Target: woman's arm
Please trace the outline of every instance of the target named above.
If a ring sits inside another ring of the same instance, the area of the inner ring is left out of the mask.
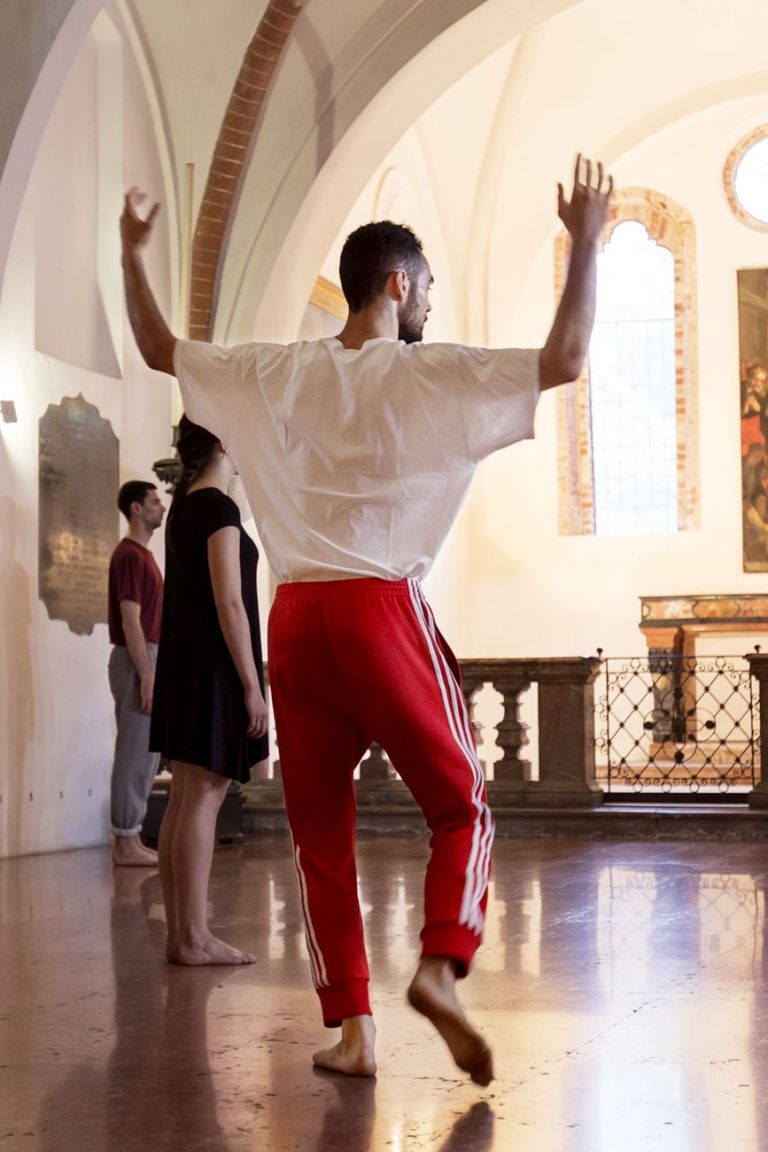
[[[216,607],[220,626],[243,687],[245,704],[249,720],[248,737],[255,738],[266,734],[268,724],[267,709],[259,682],[252,648],[250,626],[242,598],[240,567],[240,529],[229,525],[213,533],[208,540],[208,561]]]

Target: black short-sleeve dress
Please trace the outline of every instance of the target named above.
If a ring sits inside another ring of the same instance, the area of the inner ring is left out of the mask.
[[[242,598],[250,626],[252,648],[261,686],[264,691],[256,579],[259,550],[242,527],[237,504],[217,488],[203,488],[190,492],[170,518],[166,535],[166,572],[163,615],[158,652],[149,747],[171,759],[199,765],[213,772],[244,783],[250,779],[250,767],[268,755],[268,737],[251,740],[246,735],[248,723],[242,685],[219,624],[208,563],[208,537],[228,525],[239,529]]]

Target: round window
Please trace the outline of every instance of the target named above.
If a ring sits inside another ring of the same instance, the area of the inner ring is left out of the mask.
[[[757,229],[768,230],[768,125],[763,125],[741,140],[728,157],[724,172],[725,189],[731,208],[741,221]]]

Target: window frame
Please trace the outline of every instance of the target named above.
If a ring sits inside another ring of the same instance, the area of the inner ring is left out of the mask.
[[[743,137],[739,141],[729,154],[723,169],[723,180],[724,190],[730,207],[737,219],[749,227],[759,231],[768,231],[768,223],[752,215],[743,208],[737,196],[735,186],[736,172],[741,161],[746,154],[755,144],[764,139],[768,139],[768,124],[762,124]]]
[[[684,208],[666,196],[647,188],[631,187],[615,191],[602,240],[603,248],[618,224],[631,220],[643,224],[650,238],[670,250],[674,260],[675,298],[675,392],[677,437],[677,531],[689,531],[699,527],[698,395],[695,229],[691,216]],[[560,535],[596,535],[589,385],[589,357],[578,380],[557,390],[558,515]],[[569,251],[569,237],[563,229],[555,240],[555,287],[558,300],[564,287]]]

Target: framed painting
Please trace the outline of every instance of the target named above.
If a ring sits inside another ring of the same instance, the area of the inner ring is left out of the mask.
[[[746,572],[768,572],[768,269],[738,270],[739,347],[740,367],[740,409],[743,543],[743,567]]]

